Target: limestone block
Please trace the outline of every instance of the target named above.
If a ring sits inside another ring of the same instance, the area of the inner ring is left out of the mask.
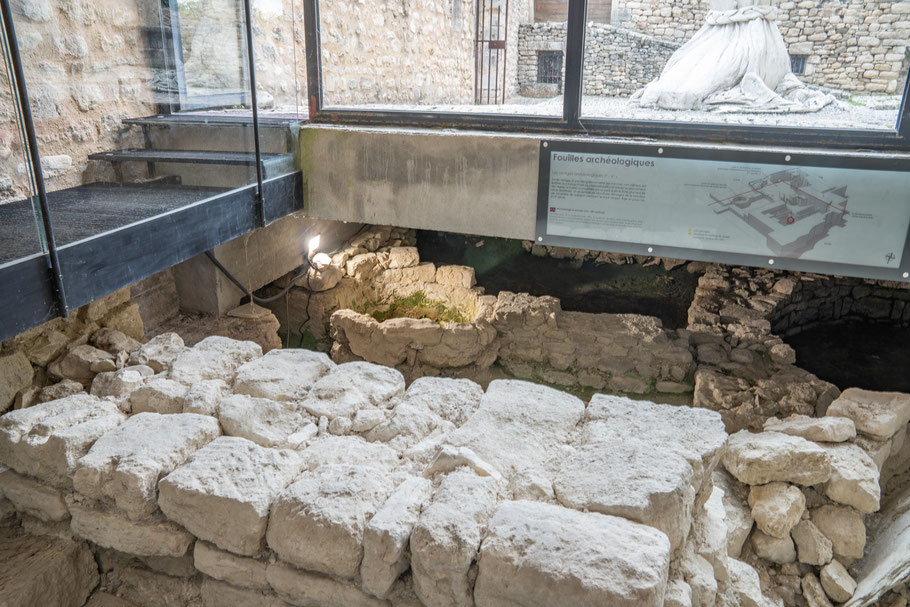
[[[855,422],[857,431],[878,440],[887,440],[910,421],[910,394],[891,392],[878,392],[849,387],[828,408],[827,415],[851,418]]]
[[[774,432],[766,432],[755,434],[744,430],[730,436],[725,454],[722,461],[726,469],[741,482],[750,485],[764,484],[775,481],[788,482],[804,485],[813,485],[827,481],[831,474],[831,466],[830,455],[819,446],[803,438]]]
[[[219,336],[210,336],[197,343],[193,348],[181,352],[171,364],[170,379],[189,385],[205,380],[220,379],[227,382],[233,381],[236,369],[245,363],[262,356],[262,347],[251,341],[241,341]]]
[[[721,466],[714,470],[713,479],[717,487],[723,491],[722,500],[725,512],[724,521],[727,527],[727,555],[733,558],[738,558],[742,552],[742,547],[749,535],[754,523],[743,486],[737,481]]]
[[[173,380],[158,376],[150,379],[145,383],[131,392],[129,398],[130,411],[134,414],[145,412],[164,414],[178,414],[184,411],[186,394],[188,390],[186,386]]]
[[[790,531],[800,520],[805,509],[806,499],[802,492],[795,486],[779,482],[773,482],[768,484],[751,487],[748,500],[754,520],[761,531],[776,538],[784,538],[789,536]]]
[[[38,397],[37,402],[42,403],[67,397],[85,392],[85,387],[79,382],[73,380],[65,379],[57,383],[42,388]]]
[[[502,482],[503,477],[496,469],[482,459],[468,447],[453,447],[449,445],[443,445],[425,470],[423,476],[431,478],[441,473],[447,474],[462,466],[466,466],[480,476],[488,476]],[[524,478],[534,478],[533,473],[521,472],[517,477]],[[546,477],[541,480],[547,482]],[[512,480],[516,479],[513,475]]]
[[[478,607],[574,605],[647,606],[659,607],[663,605],[670,557],[669,544],[663,534],[651,528],[616,517],[574,511],[544,503],[519,501],[501,503],[492,519],[479,556],[478,576],[474,596]]]
[[[810,607],[833,607],[815,574],[810,572],[804,575],[801,581],[802,593],[807,602]]]
[[[0,418],[0,461],[20,473],[64,489],[72,488],[72,474],[77,460],[86,454],[93,443],[105,433],[117,427],[126,418],[115,404],[86,394],[80,394],[11,412]]]
[[[304,607],[390,607],[390,603],[368,595],[352,583],[341,581],[319,574],[301,570],[281,561],[268,565],[267,577],[271,586],[281,598],[293,605]]]
[[[398,436],[404,437],[405,442],[411,445],[426,437],[445,422],[461,425],[476,411],[484,394],[482,388],[476,383],[467,379],[455,379],[431,377],[424,377],[416,380],[409,386],[405,394],[397,399],[388,421],[381,423],[366,434],[366,438],[371,441],[389,441]]]
[[[798,558],[799,562],[817,566],[822,566],[831,561],[833,557],[833,546],[831,540],[826,537],[811,520],[805,519],[795,526],[792,532],[792,537],[798,548]]]
[[[306,469],[315,471],[318,467],[336,464],[369,465],[391,471],[398,467],[400,462],[398,455],[393,449],[386,445],[379,443],[371,443],[358,436],[333,436],[327,435],[315,439],[301,454],[304,458]]]
[[[667,588],[664,601],[664,607],[692,607],[692,591],[690,586],[682,579],[674,579],[669,582]]]
[[[384,410],[374,409],[362,409],[356,413],[352,421],[351,430],[358,433],[366,432],[374,428],[381,423],[385,421],[386,418]]]
[[[795,562],[797,558],[797,554],[794,543],[789,534],[782,538],[779,538],[765,534],[760,529],[756,528],[752,533],[751,538],[752,547],[756,555],[761,558],[774,563],[783,564]]]
[[[201,590],[201,597],[205,607],[290,607],[288,603],[282,600],[274,593],[253,589],[240,588],[233,585],[206,577],[202,579]]]
[[[852,597],[856,589],[856,582],[850,575],[842,564],[838,560],[833,560],[821,569],[820,574],[820,582],[826,594],[833,600],[840,603],[847,601]]]
[[[825,495],[834,501],[851,506],[862,512],[869,513],[877,511],[880,505],[879,471],[873,460],[858,446],[850,444],[826,445],[824,450],[829,454],[832,464],[832,475],[824,487]]]
[[[363,588],[367,592],[381,598],[387,598],[399,576],[410,567],[409,544],[411,533],[418,520],[421,511],[429,500],[432,493],[432,483],[425,479],[413,477],[404,481],[385,502],[365,526],[363,536],[363,558],[360,570]]]
[[[4,411],[12,405],[18,392],[32,384],[33,371],[30,361],[22,352],[18,350],[7,356],[0,356],[0,412]]]
[[[676,568],[683,576],[685,581],[690,587],[693,607],[711,607],[715,602],[717,597],[718,585],[714,575],[714,570],[711,564],[703,557],[693,552],[688,543],[681,554],[681,558],[676,559]]]
[[[440,266],[436,272],[435,282],[439,284],[462,287],[469,289],[473,287],[476,283],[475,272],[474,268],[467,266],[450,265],[448,266]]]
[[[45,330],[46,325],[42,329],[40,334],[35,341],[25,346],[24,351],[30,362],[39,366],[45,367],[58,358],[64,351],[69,343],[69,338],[62,332],[58,330]]]
[[[334,464],[322,466],[311,472],[306,472],[279,495],[271,510],[267,535],[268,544],[283,560],[302,568],[343,578],[353,578],[359,570],[363,554],[363,534],[366,524],[394,490],[394,483],[383,470],[372,466]]]
[[[231,553],[220,550],[211,544],[200,540],[195,543],[193,554],[193,562],[196,569],[203,573],[216,579],[239,587],[263,590],[270,590],[266,577],[266,562],[261,561],[250,558],[237,556]]]
[[[182,338],[175,333],[164,333],[153,338],[143,345],[137,350],[131,353],[128,363],[132,365],[146,365],[152,367],[157,374],[168,370],[171,364],[185,348]]]
[[[630,435],[645,441],[661,445],[678,453],[693,467],[695,488],[699,496],[699,505],[708,498],[712,484],[711,476],[727,439],[727,434],[720,414],[704,409],[672,406],[632,400],[624,397],[597,394],[593,396],[586,412],[586,418],[590,421],[607,422],[591,426],[602,436],[597,440],[606,441],[610,435],[621,440]]]
[[[374,280],[380,284],[395,285],[407,285],[431,283],[435,282],[436,268],[435,264],[428,262],[423,262],[409,268],[391,269],[387,270],[379,274]]]
[[[317,380],[336,366],[326,354],[302,349],[287,349],[285,350],[272,350],[263,357],[244,364],[238,369],[234,384],[234,394],[242,394],[281,402],[301,400]]]
[[[820,532],[832,542],[834,555],[847,559],[858,559],[863,557],[866,540],[866,530],[862,515],[851,507],[832,505],[824,505],[810,510],[810,519]]]
[[[20,475],[11,470],[5,468],[0,471],[0,495],[12,502],[18,512],[28,514],[47,522],[63,521],[69,518],[69,512],[62,493],[52,487],[40,483],[28,477]]]
[[[172,576],[148,569],[133,562],[128,561],[117,563],[106,572],[106,580],[113,587],[117,588],[117,595],[128,602],[129,607],[171,607],[200,606],[201,575],[188,578]]]
[[[881,473],[886,462],[890,457],[892,449],[892,440],[880,441],[861,435],[856,438],[853,443],[863,449],[872,459]]]
[[[741,561],[730,558],[729,565],[731,577],[730,586],[741,607],[770,607],[775,604],[762,594],[758,572],[752,567]],[[782,602],[776,601],[777,606],[782,606]]]
[[[0,570],[0,605],[11,607],[82,607],[98,583],[98,569],[91,551],[84,543],[26,535],[13,536],[5,535],[0,540],[0,560],[4,565]]]
[[[132,521],[115,512],[82,505],[74,505],[70,507],[71,517],[71,527],[74,534],[104,547],[110,548],[133,555],[181,557],[186,553],[194,538],[186,530],[175,524],[160,517],[147,518],[141,521]]]
[[[221,549],[244,555],[256,555],[261,551],[266,530],[269,508],[277,496],[299,473],[304,465],[301,457],[294,451],[267,449],[243,438],[231,437],[219,437],[195,453],[191,459],[159,482],[159,506],[168,517],[184,526],[197,537],[213,543]]]
[[[172,471],[199,449],[220,435],[220,429],[215,418],[192,414],[163,415],[155,413],[140,413],[129,418],[114,430],[101,437],[77,463],[73,478],[74,487],[80,493],[95,500],[113,502],[130,520],[139,520],[157,511],[157,481]]]
[[[794,414],[782,420],[774,417],[768,419],[764,424],[764,430],[773,431],[800,437],[817,442],[843,442],[856,437],[856,427],[851,419],[844,417],[827,417],[815,418],[804,415]]]
[[[265,447],[285,448],[289,446],[289,437],[312,421],[310,417],[297,411],[293,403],[282,403],[264,398],[256,398],[244,395],[232,395],[222,400],[219,407],[219,419],[226,435],[245,438]]]
[[[320,269],[314,269],[312,268],[307,271],[306,281],[303,283],[310,292],[318,292],[327,291],[337,286],[344,276],[344,272],[341,267],[333,265],[327,265]]]
[[[73,348],[49,366],[48,370],[51,375],[60,379],[71,379],[87,385],[91,382],[95,374],[99,372],[116,370],[115,357],[109,353],[89,345],[83,344]]]
[[[429,607],[449,606],[453,607],[473,605],[473,580],[470,570],[485,533],[487,524],[495,509],[498,492],[497,482],[489,477],[480,477],[468,470],[460,469],[447,476],[437,490],[430,505],[423,511],[411,535],[411,566],[415,592],[423,604]]]
[[[654,527],[667,534],[674,552],[681,546],[690,529],[695,501],[695,490],[693,486],[693,469],[683,457],[671,450],[656,449],[654,444],[630,436],[623,442],[603,442],[583,445],[564,462],[554,483],[557,500],[564,505],[576,509],[620,516]]]
[[[714,486],[710,497],[701,508],[696,508],[689,540],[693,542],[696,553],[706,559],[713,566],[715,579],[725,581],[730,577],[727,569],[728,543],[728,530],[726,522],[726,512],[724,504],[724,492],[721,488]]]
[[[420,263],[419,253],[416,247],[392,247],[389,251],[389,258],[388,267],[392,269],[406,268],[415,266]]]
[[[369,363],[357,361],[338,365],[314,384],[301,406],[314,416],[326,416],[330,421],[336,417],[352,417],[359,410],[377,407],[388,408],[390,399],[403,393],[405,388],[404,376],[397,370]]]
[[[143,384],[150,377],[155,373],[149,366],[132,366],[113,371],[99,373],[93,378],[90,393],[101,398],[112,397],[120,397],[128,394]]]
[[[493,380],[481,400],[479,408],[461,427],[450,433],[445,443],[454,447],[466,447],[505,477],[521,472],[533,472],[551,479],[556,475],[557,465],[552,462],[554,453],[569,441],[584,413],[584,404],[578,398],[545,386],[528,382],[511,380]]]
[[[229,390],[228,385],[222,380],[207,380],[196,383],[189,387],[186,392],[184,398],[184,412],[206,415],[216,416],[218,412],[218,407],[222,398]]]
[[[93,333],[90,340],[91,344],[114,355],[124,352],[131,353],[143,346],[140,342],[115,329],[105,327],[98,330]]]

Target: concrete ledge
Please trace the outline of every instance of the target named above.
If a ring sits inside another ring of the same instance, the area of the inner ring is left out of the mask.
[[[534,239],[538,176],[539,136],[476,132],[307,125],[301,129],[300,140],[304,179],[306,212],[309,217],[521,239]]]

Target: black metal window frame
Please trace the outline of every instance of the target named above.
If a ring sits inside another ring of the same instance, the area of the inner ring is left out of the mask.
[[[796,146],[800,148],[854,149],[876,151],[910,151],[910,76],[905,84],[894,130],[814,128],[766,125],[746,125],[653,120],[633,120],[617,118],[597,118],[582,116],[583,64],[585,43],[587,0],[569,0],[566,47],[563,115],[559,117],[486,113],[461,113],[391,110],[369,110],[326,107],[322,94],[321,27],[319,12],[319,0],[304,0],[309,122],[320,124],[480,129],[540,133],[562,133],[628,139],[643,139],[773,146]]]

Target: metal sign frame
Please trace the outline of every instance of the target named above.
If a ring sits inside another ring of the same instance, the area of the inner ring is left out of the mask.
[[[734,253],[714,250],[665,246],[657,241],[648,243],[615,241],[551,235],[547,233],[551,166],[551,153],[559,152],[617,155],[691,160],[694,164],[701,161],[779,165],[783,167],[815,167],[910,172],[910,155],[863,153],[854,154],[813,152],[801,153],[795,150],[762,150],[738,148],[674,145],[654,143],[589,142],[547,139],[541,141],[535,240],[536,244],[659,257],[675,258],[716,263],[868,278],[910,282],[910,229],[905,237],[901,267],[892,268],[813,261],[793,258]],[[910,191],[905,204],[910,205]]]

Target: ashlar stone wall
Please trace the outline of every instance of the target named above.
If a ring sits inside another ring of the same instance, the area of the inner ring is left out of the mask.
[[[807,59],[805,74],[799,77],[805,82],[855,92],[899,94],[905,86],[909,62],[907,53],[910,42],[910,3],[905,0],[894,1],[834,0],[828,2],[794,1],[780,2],[777,22],[791,55],[806,55]],[[612,24],[675,42],[686,42],[703,24],[708,4],[702,0],[681,0],[670,3],[653,0],[614,0],[612,7]]]

